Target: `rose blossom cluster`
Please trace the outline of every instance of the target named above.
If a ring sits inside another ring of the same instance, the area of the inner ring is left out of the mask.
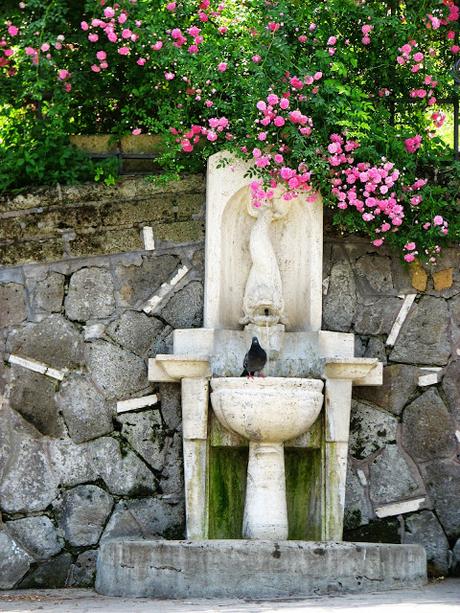
[[[414,261],[416,257],[416,255],[418,255],[417,247],[415,242],[411,241],[406,243],[403,248],[406,252],[403,257],[404,260],[409,263]]]
[[[14,54],[14,49],[12,48],[12,44],[7,43],[6,36],[0,36],[0,68],[7,68],[6,74],[9,76],[14,76],[16,72],[15,68],[11,64],[11,59]],[[13,38],[19,34],[19,28],[16,26],[10,23],[7,28],[7,32],[10,37]]]
[[[178,136],[175,142],[180,143],[181,149],[184,153],[190,153],[194,151],[194,146],[200,142],[202,136],[206,138],[208,141],[213,143],[218,140],[219,135],[223,134],[226,140],[232,140],[233,136],[229,130],[230,126],[229,120],[225,117],[215,117],[208,120],[208,126],[201,126],[197,124],[192,125],[188,131],[182,134],[175,128],[170,129],[171,133]]]
[[[129,14],[125,9],[121,9],[118,4],[113,7],[108,6],[104,8],[103,13],[104,19],[97,18],[93,18],[90,23],[82,21],[80,25],[81,29],[85,32],[89,32],[87,37],[90,42],[94,44],[100,41],[101,36],[105,36],[108,41],[117,45],[117,53],[122,56],[128,56],[131,52],[131,45],[139,40],[139,35],[138,30],[143,22],[139,20],[135,20],[133,24],[128,24]],[[93,72],[98,73],[108,68],[107,56],[104,51],[100,50],[95,55],[100,64],[94,64],[90,67]],[[145,58],[139,58],[137,63],[141,65],[145,64]]]
[[[173,41],[173,46],[180,48],[186,44],[188,44],[187,51],[191,54],[197,54],[199,51],[199,46],[204,40],[201,34],[201,29],[194,24],[187,29],[185,35],[180,28],[174,28],[170,33],[171,38]],[[187,38],[186,34],[190,35],[190,39]]]
[[[370,24],[366,24],[361,27],[361,31],[363,35],[362,39],[362,43],[365,45],[369,45],[371,42],[370,34],[374,28],[374,26]]]
[[[345,140],[341,135],[333,134],[330,138],[331,142],[328,148],[329,153],[334,150],[333,158],[328,157],[328,162],[335,171],[331,180],[332,188],[331,192],[338,201],[337,206],[341,209],[355,208],[361,215],[362,219],[367,222],[373,222],[377,220],[380,224],[375,230],[376,234],[384,233],[401,225],[404,218],[404,208],[398,201],[394,189],[400,176],[399,170],[395,169],[394,164],[388,161],[378,166],[365,162],[354,163],[354,159],[350,155],[346,155],[346,151],[352,151],[360,146],[354,141]],[[375,240],[373,244],[380,247],[384,241],[383,237]]]
[[[414,136],[406,139],[405,139],[404,143],[406,151],[409,153],[414,153],[420,148],[422,141],[422,137],[418,134]]]
[[[456,1],[457,0],[443,0],[443,5],[449,8],[446,16],[439,15],[428,14],[425,23],[427,29],[439,30],[442,26],[450,28],[450,22],[458,22],[460,19],[460,7]],[[446,37],[448,41],[454,41],[456,37],[456,34],[454,30],[449,29]],[[450,48],[450,50],[454,55],[460,53],[460,46],[454,42]]]

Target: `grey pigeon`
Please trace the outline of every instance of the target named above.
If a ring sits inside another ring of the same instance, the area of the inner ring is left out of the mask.
[[[253,377],[256,373],[260,373],[263,369],[267,360],[267,355],[264,349],[260,345],[257,337],[253,336],[251,347],[244,357],[243,366],[244,369],[241,376]]]

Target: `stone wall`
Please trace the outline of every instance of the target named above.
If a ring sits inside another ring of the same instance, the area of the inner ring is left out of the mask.
[[[4,265],[0,270],[0,392],[5,396],[0,416],[0,587],[85,586],[93,583],[97,548],[102,539],[119,535],[176,538],[183,536],[184,522],[179,385],[150,385],[146,376],[146,358],[170,350],[172,329],[202,325],[204,183],[200,177],[192,177],[164,191],[141,180],[128,180],[120,188],[84,187],[34,193],[2,204],[1,229],[11,236],[3,242]],[[325,238],[324,277],[324,329],[356,332],[357,355],[374,356],[385,362],[383,388],[356,388],[352,417],[352,435],[347,494],[346,539],[424,543],[434,575],[460,569],[460,464],[457,456],[460,425],[460,254],[452,249],[438,272],[430,274],[419,268],[406,269],[395,256],[375,252],[365,241]],[[417,294],[393,346],[388,345],[388,337],[405,301],[410,294]],[[84,258],[71,243],[88,240]],[[99,212],[82,217],[76,212],[87,205]],[[126,232],[123,242],[110,240],[116,232]],[[174,285],[174,278],[179,270],[186,274]],[[57,240],[62,249],[55,252],[51,246]]]
[[[347,481],[345,536],[347,540],[422,543],[427,549],[430,573],[437,575],[460,571],[460,460],[460,251],[453,249],[446,254],[437,269],[431,273],[418,266],[408,268],[401,263],[396,255],[380,253],[361,242],[339,244],[336,240],[326,244],[323,327],[331,330],[356,332],[356,356],[377,357],[385,364],[383,387],[354,387],[351,421],[350,458]],[[398,335],[390,334],[404,303],[408,305],[414,299]]]

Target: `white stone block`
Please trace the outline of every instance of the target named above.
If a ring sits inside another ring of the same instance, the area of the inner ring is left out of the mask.
[[[169,293],[174,286],[189,272],[189,268],[185,265],[178,269],[168,282],[163,283],[157,293],[150,298],[146,303],[143,309],[143,311],[147,314],[154,312],[158,306]]]
[[[153,228],[149,226],[144,226],[142,229],[142,233],[144,245],[144,249],[147,250],[155,250],[155,243],[153,233]]]
[[[8,359],[9,363],[18,365],[32,371],[37,372],[44,375],[48,367],[46,364],[34,360],[23,358],[13,354],[11,354]]]
[[[438,373],[434,372],[435,373],[426,374],[418,377],[418,386],[421,387],[437,384],[438,382]]]
[[[61,381],[64,379],[66,373],[67,372],[56,369],[49,367],[48,367],[45,373],[46,375],[50,377]]]
[[[174,353],[180,355],[187,355],[191,354],[196,355],[212,355],[214,346],[214,338],[215,330],[204,328],[199,329],[176,329],[173,333],[173,339]]]
[[[394,346],[399,335],[401,329],[407,317],[411,307],[416,297],[416,294],[407,294],[404,299],[403,305],[402,305],[399,313],[393,325],[389,335],[386,342],[386,346]]]
[[[83,328],[84,333],[84,341],[100,338],[104,334],[105,330],[105,325],[100,323],[87,325]]]
[[[349,333],[344,333],[322,330],[318,332],[319,342],[319,355],[322,357],[333,357],[337,356],[344,357],[353,357],[354,353],[354,335]]]
[[[420,498],[409,500],[392,503],[380,506],[375,509],[375,512],[378,518],[382,518],[390,516],[394,516],[406,513],[414,512],[419,510],[425,502],[426,498]]]
[[[368,482],[365,474],[363,470],[362,469],[358,469],[357,471],[357,475],[360,482],[363,487],[366,487],[368,484]]]
[[[122,413],[136,410],[142,408],[155,405],[159,400],[158,395],[155,394],[151,395],[138,398],[135,398],[117,402],[117,413]]]

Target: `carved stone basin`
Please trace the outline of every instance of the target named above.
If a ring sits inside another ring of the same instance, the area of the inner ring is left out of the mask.
[[[211,402],[217,418],[225,428],[244,437],[249,440],[249,455],[242,537],[257,539],[284,540],[288,538],[288,526],[283,443],[304,433],[313,425],[321,410],[323,397],[323,381],[314,379],[268,377],[264,379],[226,378],[211,378]]]
[[[322,406],[323,394],[322,396],[323,381],[314,379],[270,377],[253,379],[228,377],[211,379],[211,400],[214,411],[221,424],[229,430],[251,441],[261,442],[282,443],[307,432],[318,416]]]

